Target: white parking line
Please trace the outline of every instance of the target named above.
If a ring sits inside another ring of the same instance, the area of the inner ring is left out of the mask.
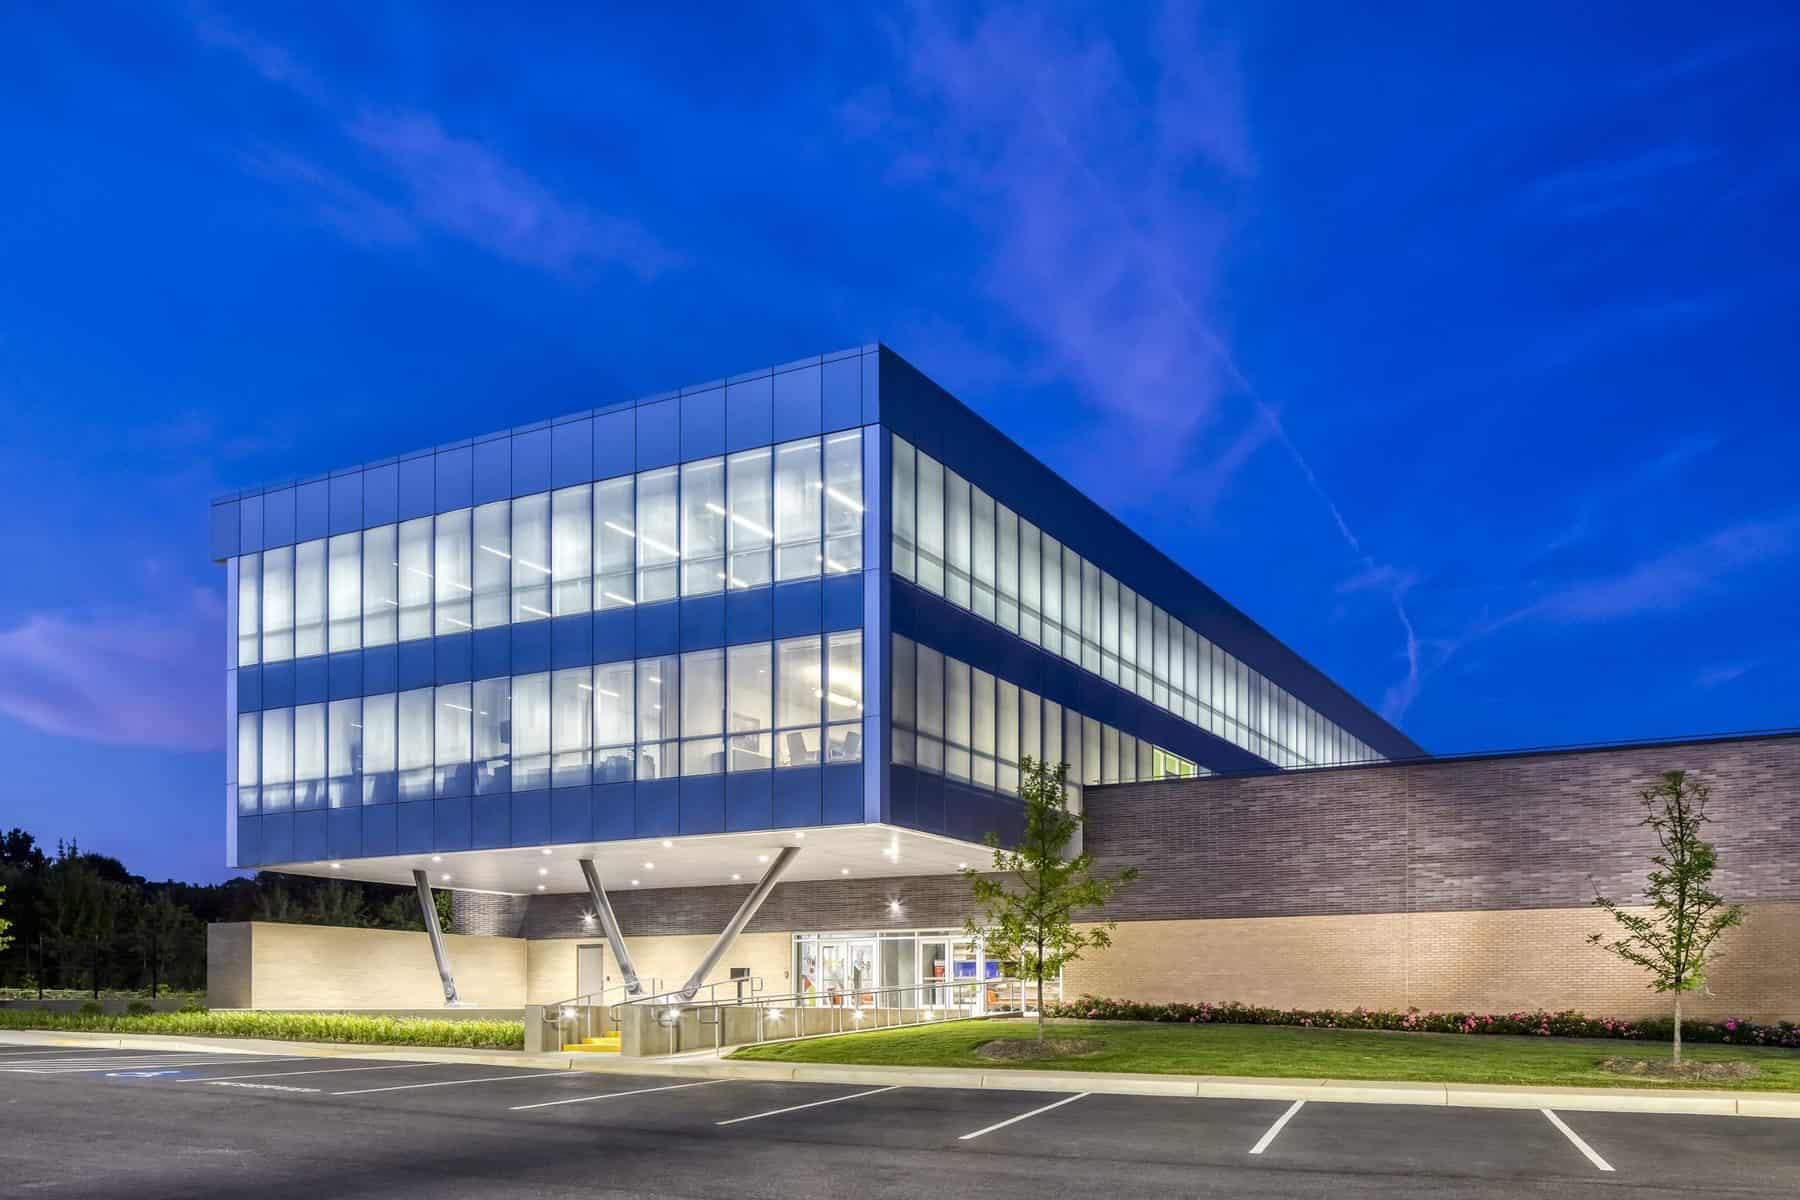
[[[714,1122],[719,1126],[726,1126],[847,1101],[888,1092],[899,1089],[901,1085],[894,1085],[842,1096]]]
[[[342,1067],[336,1068],[314,1069],[276,1073],[262,1073],[216,1077],[193,1080],[189,1082],[207,1082],[228,1080],[274,1078],[302,1075],[364,1071],[380,1071],[416,1068],[451,1064],[409,1062],[394,1065]]]
[[[668,1091],[708,1086],[731,1081],[723,1079],[715,1079],[691,1083],[662,1086],[619,1092],[589,1095],[516,1106],[512,1106],[508,1111],[519,1111],[618,1098]]]
[[[1550,1109],[1546,1108],[1540,1110],[1557,1129],[1599,1170],[1605,1172],[1613,1172],[1614,1168],[1594,1150]]]
[[[44,1064],[40,1066],[3,1068],[8,1073],[54,1074],[65,1073],[87,1073],[103,1071],[141,1069],[165,1069],[227,1065],[258,1065],[268,1063],[298,1061],[301,1055],[270,1058],[253,1058],[224,1065],[216,1058],[185,1058],[114,1060],[102,1062],[87,1062],[80,1066]]]
[[[981,1137],[987,1134],[1087,1097],[1092,1093],[1080,1093],[1016,1116],[981,1129],[960,1136],[959,1140],[966,1141]]]
[[[191,1057],[202,1052],[178,1050],[134,1051],[110,1050],[84,1050],[77,1052],[43,1051],[9,1057],[5,1061],[5,1065],[18,1065],[39,1062],[47,1064],[99,1060],[139,1059],[169,1057]]]
[[[1274,1123],[1261,1137],[1248,1153],[1260,1156],[1274,1140],[1288,1122],[1304,1106],[1305,1100],[1296,1100]]]
[[[530,1079],[569,1075],[580,1073],[572,1070],[550,1072],[506,1075],[444,1081],[440,1081],[335,1092],[331,1096],[350,1096],[375,1093],[472,1084],[501,1081]]]

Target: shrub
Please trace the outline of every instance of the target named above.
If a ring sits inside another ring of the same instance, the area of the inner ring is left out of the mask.
[[[90,1000],[90,1001],[83,1003],[79,1011],[80,1015],[89,1017],[102,1015],[103,1011],[102,1007],[98,1002]]]
[[[1191,1024],[1242,1024],[1424,1032],[1469,1035],[1498,1034],[1666,1041],[1672,1037],[1672,1019],[1660,1017],[1638,1021],[1588,1017],[1576,1011],[1491,1014],[1354,1009],[1350,1010],[1281,1009],[1230,1002],[1151,1003],[1087,996],[1048,1006],[1049,1016],[1093,1020],[1123,1020]],[[1768,1025],[1730,1018],[1712,1022],[1682,1021],[1682,1036],[1687,1041],[1800,1049],[1800,1026],[1790,1022]]]
[[[136,1016],[147,1015],[155,1011],[154,1007],[148,1002],[141,1000],[133,1000],[128,1005],[126,1011],[127,1015]]]
[[[79,1015],[31,1009],[0,1009],[0,1028],[70,1030],[138,1034],[265,1038],[283,1040],[382,1045],[439,1046],[488,1049],[523,1049],[523,1021],[469,1020],[358,1015],[351,1013],[285,1013],[184,1011],[106,1017],[91,1003]]]

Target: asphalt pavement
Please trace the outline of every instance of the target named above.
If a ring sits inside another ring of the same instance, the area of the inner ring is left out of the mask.
[[[413,1194],[437,1197],[940,1197],[1349,1197],[1800,1196],[1800,1123],[1793,1120],[1523,1109],[1508,1110],[705,1079],[332,1057],[11,1045],[0,1046],[0,1196],[257,1197],[262,1200]]]

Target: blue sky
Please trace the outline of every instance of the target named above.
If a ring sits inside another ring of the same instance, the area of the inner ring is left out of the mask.
[[[212,495],[879,338],[893,346],[1436,752],[1798,725],[1800,534],[1795,346],[1800,343],[1797,21],[1781,6],[1592,5],[1424,6],[1375,20],[1324,5],[902,7],[874,16],[827,4],[770,21],[760,5],[655,15],[559,8],[321,5],[281,13],[260,8],[13,6],[0,19],[0,413],[0,553],[1,821],[117,854],[150,876],[222,875],[222,573],[205,559],[204,512]]]

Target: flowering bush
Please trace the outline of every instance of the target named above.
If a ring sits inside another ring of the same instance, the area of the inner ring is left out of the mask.
[[[1124,1020],[1196,1024],[1250,1024],[1342,1029],[1366,1029],[1472,1035],[1495,1034],[1671,1041],[1672,1020],[1660,1017],[1635,1021],[1589,1017],[1575,1011],[1490,1014],[1353,1009],[1349,1011],[1281,1009],[1232,1002],[1150,1003],[1087,996],[1047,1006],[1049,1016],[1093,1020]],[[1706,1022],[1683,1019],[1683,1041],[1800,1048],[1800,1026],[1790,1022],[1768,1025],[1734,1019]]]

